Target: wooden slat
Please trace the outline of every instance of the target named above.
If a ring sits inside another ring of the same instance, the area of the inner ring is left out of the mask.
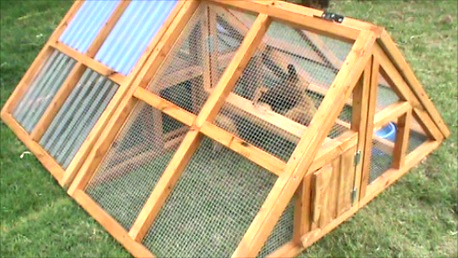
[[[147,75],[150,80],[166,57],[171,47],[176,40],[199,5],[199,1],[183,1],[174,9],[152,43],[147,47],[150,49],[154,48],[154,51],[148,50],[144,53],[151,52],[150,56],[143,55],[137,65],[144,65],[145,69],[140,70],[134,69],[124,87],[127,93],[123,94],[119,91],[113,98],[106,110],[98,121],[104,121],[107,123],[99,123],[92,129],[100,133],[96,134],[90,134],[88,138],[93,137],[98,140],[93,148],[85,148],[85,150],[91,150],[83,166],[76,157],[80,154],[85,154],[81,150],[85,146],[82,146],[67,170],[67,174],[69,174],[68,170],[73,167],[76,169],[80,167],[80,171],[68,191],[71,196],[75,190],[84,188],[87,183],[103,159],[115,137],[125,123],[127,118],[137,103],[137,99],[132,97],[136,87],[131,87],[131,85],[140,85],[143,81],[143,86],[146,86],[149,81],[144,82]],[[110,128],[109,130],[100,131],[98,127],[103,128],[103,127]],[[113,119],[110,120],[106,119],[112,115]],[[106,118],[102,117],[106,114]]]
[[[428,97],[424,88],[418,80],[415,75],[412,69],[395,43],[388,33],[384,29],[378,42],[385,51],[385,52],[390,58],[390,59],[398,69],[412,90],[415,95],[419,100],[422,104],[427,112],[440,130],[445,138],[449,137],[450,131],[432,102]]]
[[[352,41],[357,38],[361,30],[352,27],[318,18],[309,16],[304,13],[305,9],[302,7],[297,5],[293,5],[278,1],[235,1],[211,0],[211,2],[253,12],[266,14],[275,19],[277,19],[290,24],[294,26],[331,37],[347,41]]]
[[[369,182],[370,171],[370,167],[372,151],[372,140],[374,133],[374,124],[377,100],[379,78],[380,66],[379,58],[374,55],[372,59],[371,76],[371,80],[369,86],[369,91],[367,107],[367,119],[365,131],[366,131],[363,148],[361,150],[361,175],[359,191],[358,199],[360,199],[364,196],[366,192],[366,188]],[[384,117],[383,113],[380,117]]]
[[[132,238],[139,241],[143,238],[151,224],[154,220],[169,194],[170,194],[192,156],[197,149],[203,137],[195,128],[199,128],[207,121],[214,118],[223,103],[224,98],[230,93],[241,73],[246,66],[256,47],[262,38],[269,24],[269,18],[265,15],[259,15],[246,37],[242,43],[234,58],[229,65],[215,89],[213,93],[204,105],[195,122],[195,124],[185,137],[183,141],[164,172],[133,225],[129,233]]]
[[[328,198],[330,187],[331,178],[333,170],[332,166],[328,165],[315,172],[313,177],[312,194],[312,198],[313,202],[312,207],[313,207],[312,218],[312,229],[318,227],[320,228],[326,224],[329,220],[329,213],[327,207],[328,202]]]
[[[35,156],[48,171],[58,180],[62,178],[64,171],[62,167],[37,143],[31,140],[28,134],[16,121],[11,114],[5,113],[7,114],[2,114],[2,119],[8,126],[16,135],[27,147]]]
[[[410,126],[412,122],[412,113],[410,109],[406,114],[398,118],[397,126],[397,130],[396,141],[394,146],[393,155],[393,160],[392,167],[399,169],[404,165],[408,147],[409,144]]]
[[[341,157],[340,165],[339,189],[337,204],[337,216],[339,216],[352,207],[352,203],[351,196],[354,184],[354,175],[355,177],[354,168],[354,161],[355,149],[351,149],[344,153]]]
[[[371,76],[375,76],[378,77],[378,74],[372,74],[373,57],[367,64],[358,84],[353,91],[352,120],[351,126],[352,130],[358,132],[358,143],[355,151],[362,153],[364,149],[366,139],[368,134],[372,135],[372,131],[367,131],[367,123],[369,122],[367,118],[368,114],[368,105],[370,92],[371,82]],[[359,197],[359,192],[362,175],[362,163],[358,163],[360,164],[356,164],[354,172],[354,181],[353,188],[356,192],[355,191],[355,196]],[[359,198],[355,198],[352,202],[353,205]],[[372,123],[372,119],[370,122]]]
[[[86,194],[83,191],[79,190],[74,193],[72,197],[94,218],[97,222],[103,226],[108,233],[109,233],[130,252],[133,256],[138,257],[154,257],[154,255],[140,243],[137,242],[128,237],[128,234],[124,228],[103,209]]]
[[[323,228],[305,235],[302,238],[302,244],[304,249],[310,246],[321,238],[326,235],[357,212],[361,208],[372,200],[376,196],[392,184],[416,165],[425,157],[440,145],[441,141],[430,141],[423,144],[416,150],[406,157],[406,162],[404,167],[400,169],[390,169],[382,175],[371,184],[371,189],[368,189],[368,193],[361,199],[357,206],[354,206],[349,210],[331,222]]]
[[[128,95],[127,92],[132,88],[133,82],[145,62],[151,53],[153,48],[157,46],[166,35],[167,28],[173,29],[173,22],[180,24],[186,23],[181,20],[182,16],[178,14],[184,8],[186,3],[181,2],[174,8],[160,30],[157,32],[156,36],[148,46],[141,56],[129,75],[125,79],[112,99],[88,135],[68,167],[65,175],[60,184],[66,187],[73,179],[76,173],[80,168],[94,145],[96,140],[101,136],[102,130],[106,125],[120,103],[124,96]],[[115,130],[117,125],[109,128],[110,134],[114,135],[119,131]],[[99,163],[91,165],[95,168]],[[122,115],[122,117],[128,116],[126,115]]]
[[[58,90],[47,108],[32,131],[30,136],[34,141],[39,142],[41,138],[48,128],[57,113],[70,94],[84,72],[86,68],[80,63],[77,63],[72,69],[68,76],[63,83],[59,90]]]
[[[333,125],[345,103],[345,101],[350,95],[353,89],[372,53],[372,49],[376,35],[370,31],[363,31],[360,36],[356,41],[345,62],[312,120],[307,131],[302,138],[287,164],[285,171],[276,182],[263,205],[263,207],[256,216],[233,255],[234,257],[241,256],[255,256],[264,244],[297,188],[301,181],[307,173],[320,146],[322,144]]]
[[[202,133],[223,145],[245,157],[249,160],[264,168],[278,176],[282,173],[284,169],[286,164],[285,162],[257,147],[252,145],[240,138],[211,123],[207,122],[199,129]]]
[[[374,117],[373,127],[374,129],[375,130],[379,129],[386,125],[390,122],[394,121],[403,114],[412,109],[412,108],[409,102],[404,101],[400,101],[400,102],[395,103],[385,108],[381,111],[376,113]]]
[[[93,41],[86,52],[86,55],[90,57],[94,57],[116,24],[130,3],[132,1],[128,0],[122,0],[118,5],[104,25],[101,29],[97,36]]]
[[[267,256],[267,258],[278,258],[291,257],[295,257],[297,256],[304,250],[301,245],[300,245],[293,241],[292,241],[285,244]]]
[[[85,1],[75,1],[72,6],[52,34],[48,40],[47,44],[43,47],[37,56],[34,60],[31,65],[18,84],[12,94],[7,101],[1,111],[2,115],[7,113],[11,113],[12,111],[25,93],[30,85],[31,82],[38,72],[42,66],[44,62],[49,56],[52,53],[53,49],[49,46],[49,42],[52,42],[59,38],[60,36],[67,27],[69,23],[84,2]]]
[[[95,60],[90,57],[75,50],[58,41],[50,42],[49,45],[59,51],[74,59],[79,61],[85,66],[90,68],[103,76],[107,77],[114,82],[118,84],[122,84],[125,80],[125,76],[117,72],[105,65]]]
[[[300,243],[301,236],[310,230],[311,226],[312,196],[312,183],[313,173],[303,179],[296,192],[296,200],[294,205],[293,238],[293,242]]]
[[[133,96],[143,101],[173,118],[188,126],[192,125],[196,117],[195,115],[181,108],[173,103],[162,98],[154,94],[149,91],[142,88],[137,88],[134,93]]]
[[[330,191],[328,201],[328,209],[329,216],[328,216],[331,220],[337,218],[338,214],[338,207],[339,195],[341,172],[341,157],[337,157],[339,158],[336,158],[330,163],[332,167],[332,171],[333,171],[331,180],[330,185]]]

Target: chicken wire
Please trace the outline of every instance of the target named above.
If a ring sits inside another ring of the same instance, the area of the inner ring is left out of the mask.
[[[48,107],[50,103],[74,66],[76,61],[62,53],[57,51],[53,51],[43,65],[38,73],[29,85],[28,89],[19,102],[12,113],[14,118],[22,125],[25,130],[29,133],[33,130]]]
[[[252,221],[260,209],[277,178],[275,175],[251,162],[234,152],[224,147],[217,153],[214,149],[214,142],[205,136],[198,149],[194,154],[183,173],[142,242],[150,251],[158,257],[229,257],[235,250]]]
[[[58,112],[41,139],[40,143],[49,154],[65,169],[66,169],[103,112],[110,101],[118,89],[118,85],[90,69],[87,69]]]
[[[397,125],[394,123],[390,123],[392,124],[386,126],[393,126],[391,133],[382,133],[381,129],[377,132],[374,133],[372,141],[372,148],[370,166],[370,171],[369,184],[376,179],[389,169],[392,168],[393,158],[393,150],[397,135]]]
[[[429,140],[431,140],[429,138],[424,131],[422,127],[418,122],[416,118],[414,118],[410,126],[409,139],[407,153],[411,153],[413,151],[418,147]]]
[[[233,22],[227,9],[205,3],[201,3],[183,31],[155,77],[148,87],[150,91],[190,112],[197,114],[208,97],[210,93],[210,89],[215,86],[221,76],[223,70],[228,65],[245,36],[246,32],[239,32],[231,26]]]
[[[86,193],[123,226],[128,231],[134,222],[154,187],[176,151],[185,133],[179,134],[172,139],[167,139],[163,131],[175,131],[179,122],[144,103],[140,102],[136,107],[107,153],[104,159],[85,189]],[[181,128],[187,128],[185,125],[181,124]],[[167,120],[162,118],[167,116]]]
[[[400,100],[398,96],[393,89],[393,84],[387,80],[383,74],[379,74],[379,80],[377,92],[376,106],[376,110],[380,110],[386,107],[399,101]]]
[[[272,253],[285,244],[293,240],[294,222],[294,207],[295,199],[293,198],[285,210],[277,223],[268,239],[259,253],[257,257],[265,257]]]
[[[289,159],[303,133],[310,122],[340,68],[337,64],[332,66],[327,62],[313,49],[311,41],[303,35],[303,31],[297,30],[278,22],[273,22],[269,28],[261,43],[258,47],[215,120],[215,124],[236,135],[251,144],[272,154],[285,161]],[[328,49],[327,56],[337,51],[340,58],[344,59],[351,49],[351,44],[328,38],[308,31],[307,34],[326,41],[326,45]],[[348,128],[336,125],[332,136],[336,137]]]

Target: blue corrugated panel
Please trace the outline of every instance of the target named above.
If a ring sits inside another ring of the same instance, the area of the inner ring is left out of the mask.
[[[60,41],[74,49],[78,50],[80,52],[85,53],[113,12],[120,1],[98,1],[94,0],[92,1],[86,1],[81,7],[66,29],[60,37]]]
[[[146,48],[163,24],[177,3],[177,0],[159,0],[155,1],[133,1],[127,8],[100,49],[95,58],[97,60],[123,75],[129,74]]]

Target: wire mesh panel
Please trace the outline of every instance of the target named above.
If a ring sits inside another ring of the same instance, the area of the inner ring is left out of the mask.
[[[413,118],[410,127],[409,138],[409,142],[407,152],[408,153],[412,152],[414,150],[422,144],[429,140],[429,138],[422,127],[418,122],[416,118]]]
[[[154,254],[159,257],[228,257],[233,253],[270,191],[277,177],[271,173],[224,147],[220,151],[215,151],[214,142],[208,138],[204,138],[199,148],[193,156],[180,179],[149,230],[142,243]]]
[[[226,9],[204,3],[202,2],[185,28],[153,80],[148,87],[149,90],[172,102],[190,112],[197,114],[209,95],[211,87],[217,83],[221,75],[221,70],[225,68],[232,58],[245,36],[245,32],[239,32],[231,27]],[[221,47],[216,51],[215,44]]]
[[[294,223],[294,205],[295,199],[293,198],[288,206],[280,218],[272,232],[270,236],[266,242],[257,257],[265,257],[272,253],[285,244],[291,241],[293,237]]]
[[[393,150],[397,135],[397,125],[394,123],[389,123],[389,124],[380,129],[374,133],[372,141],[372,148],[370,168],[370,174],[369,183],[373,181],[385,172],[392,167],[393,157]]]
[[[86,188],[86,193],[123,226],[126,230],[130,229],[155,185],[170,161],[185,133],[177,134],[168,138],[164,131],[173,131],[179,123],[183,129],[188,127],[169,117],[166,121],[160,111],[140,102],[136,107],[118,136],[107,153],[104,159]]]
[[[248,142],[284,160],[288,160],[298,141],[304,132],[322,101],[330,85],[333,81],[338,71],[335,67],[324,61],[323,57],[317,54],[318,50],[314,49],[303,31],[297,30],[278,22],[273,22],[269,28],[262,42],[251,59],[216,119],[215,124],[227,130]],[[339,52],[344,59],[351,48],[351,44],[331,39],[326,39],[329,49]],[[308,32],[306,33],[321,39],[327,37]],[[335,136],[339,135],[343,130],[335,130]]]
[[[47,151],[64,169],[68,166],[104,110],[119,87],[107,78],[100,75],[90,69],[87,69],[58,112],[41,139],[40,143]]]
[[[376,110],[380,110],[386,107],[399,101],[400,100],[398,96],[393,89],[394,85],[381,74],[379,76],[379,82],[377,91]]]
[[[62,53],[54,51],[45,62],[40,70],[29,86],[29,88],[13,111],[13,116],[23,127],[27,132],[31,133],[51,102],[57,92],[60,88],[74,66],[76,61]]]

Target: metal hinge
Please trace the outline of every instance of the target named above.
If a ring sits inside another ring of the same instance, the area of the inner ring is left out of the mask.
[[[344,16],[335,13],[324,11],[321,17],[322,18],[326,20],[334,21],[340,23],[342,23],[344,19]]]
[[[361,151],[359,150],[357,151],[356,152],[354,158],[354,165],[355,167],[360,164],[361,160]]]
[[[357,195],[356,197],[357,193],[357,189],[355,188],[354,187],[351,193],[351,202],[352,204],[355,202]]]

